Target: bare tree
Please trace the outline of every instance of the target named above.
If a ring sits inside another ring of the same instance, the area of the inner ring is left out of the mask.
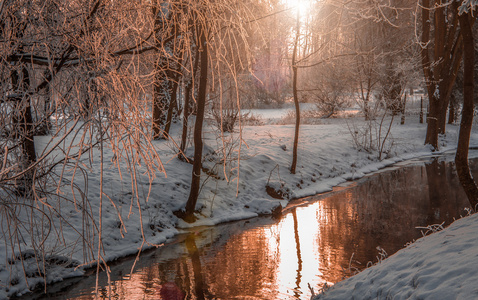
[[[464,68],[463,85],[463,105],[458,144],[455,158],[455,162],[458,176],[464,190],[473,209],[476,211],[478,203],[478,187],[470,171],[468,160],[468,151],[471,131],[473,123],[474,109],[474,81],[475,49],[474,34],[472,29],[476,16],[470,12],[466,13],[462,12],[458,17],[463,41],[463,64]]]
[[[300,12],[299,8],[295,8],[297,9],[296,22],[296,26],[295,39],[293,47],[292,60],[292,70],[293,76],[292,83],[293,95],[295,110],[296,121],[295,122],[295,129],[293,147],[293,152],[292,163],[290,168],[290,172],[294,174],[296,173],[297,157],[299,133],[300,119],[300,108],[299,104],[297,83],[298,69],[297,64],[296,66],[297,60],[297,53],[299,44],[300,32]]]
[[[311,102],[316,104],[317,108],[321,113],[324,118],[331,117],[345,108],[350,107],[353,103],[353,97],[351,96],[354,92],[353,86],[355,82],[350,78],[352,73],[350,69],[352,65],[346,63],[353,61],[341,59],[339,63],[333,61],[325,62],[311,69],[307,75],[307,81],[302,84],[304,87],[301,91],[304,98]]]
[[[434,149],[438,149],[438,134],[445,134],[446,115],[449,102],[449,98],[456,78],[462,57],[463,40],[458,23],[457,9],[459,4],[458,2],[445,3],[439,0],[423,0],[421,4],[421,52],[422,66],[428,93],[429,101],[429,111],[427,131],[425,144],[430,144]]]
[[[200,57],[200,53],[199,48],[196,41],[194,41],[191,52],[189,56],[191,61],[192,66],[190,71],[185,77],[184,102],[182,131],[180,149],[181,152],[180,157],[182,159],[187,159],[184,156],[184,151],[186,150],[188,131],[189,116],[194,113],[194,105],[193,99],[196,99],[195,92],[196,94],[196,88],[195,88],[197,80],[196,80]],[[194,37],[196,34],[191,35]]]
[[[198,43],[200,55],[200,75],[199,88],[197,102],[197,110],[194,131],[194,157],[190,193],[186,205],[184,219],[189,222],[195,221],[194,213],[199,194],[200,184],[200,180],[202,165],[202,151],[203,147],[202,132],[205,111],[207,82],[208,78],[208,33],[209,35],[206,19],[198,24]]]
[[[247,44],[246,33],[242,19],[247,18],[249,12],[247,8],[248,3],[225,1],[211,2],[205,1],[197,3],[190,3],[194,18],[192,23],[195,27],[197,45],[199,53],[199,79],[196,103],[196,118],[194,128],[194,150],[193,167],[190,192],[184,211],[177,212],[179,216],[189,222],[195,221],[196,206],[200,191],[201,184],[203,140],[203,124],[207,106],[209,81],[215,84],[215,80],[209,80],[208,76],[217,76],[219,84],[226,78],[231,79],[234,85],[228,84],[236,93],[230,97],[229,101],[236,99],[238,108],[240,108],[237,81],[237,74],[247,68],[248,62],[246,54],[245,61],[232,59],[242,56],[237,54],[240,48],[247,52]],[[222,95],[218,104],[221,123],[223,124]],[[224,134],[223,126],[220,126],[222,139]],[[223,95],[224,91],[220,85],[219,94]],[[236,176],[239,177],[239,165],[236,169]],[[240,113],[237,120],[241,126]],[[242,139],[240,131],[238,139]],[[238,151],[240,158],[240,144]]]

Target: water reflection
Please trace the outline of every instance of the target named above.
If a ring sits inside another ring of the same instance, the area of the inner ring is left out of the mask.
[[[193,283],[194,287],[193,291],[197,299],[206,299],[206,295],[213,296],[209,293],[207,287],[203,278],[203,273],[201,263],[200,254],[198,249],[196,245],[195,239],[196,239],[194,234],[189,234],[186,239],[185,244],[189,254],[191,261],[193,272]],[[212,298],[214,297],[207,297]]]
[[[143,255],[133,274],[129,275],[132,262],[128,261],[112,266],[113,282],[110,292],[107,287],[105,278],[101,278],[102,289],[101,298],[128,299],[304,299],[310,295],[308,284],[316,288],[326,282],[334,283],[352,274],[354,270],[364,268],[368,261],[377,262],[378,245],[391,254],[403,247],[406,243],[420,237],[422,233],[414,227],[445,222],[449,225],[454,218],[464,214],[468,203],[456,177],[454,169],[449,162],[436,159],[424,165],[411,166],[377,174],[370,178],[361,180],[357,185],[326,196],[317,196],[315,202],[305,205],[291,206],[280,219],[259,218],[208,228],[199,228],[181,237],[179,241]],[[57,299],[93,299],[94,281],[94,276],[84,279],[72,289],[48,296]],[[475,160],[472,165],[477,169]]]

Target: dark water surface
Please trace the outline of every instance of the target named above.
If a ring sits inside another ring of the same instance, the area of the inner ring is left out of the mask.
[[[453,165],[443,157],[394,169],[364,178],[348,187],[338,189],[334,192],[293,202],[280,218],[258,218],[211,227],[194,229],[189,233],[180,236],[178,240],[159,249],[143,253],[131,275],[132,259],[127,259],[111,267],[113,283],[109,291],[105,275],[100,277],[101,298],[124,299],[183,299],[168,296],[177,295],[190,299],[308,299],[310,295],[308,284],[316,289],[325,282],[334,283],[352,274],[354,270],[364,268],[368,262],[377,262],[381,252],[380,247],[390,255],[402,248],[407,243],[422,236],[421,230],[415,227],[442,223],[449,224],[456,218],[466,214],[465,208],[469,205],[456,177]],[[43,299],[93,299],[96,277],[92,275],[58,293],[47,295]],[[471,162],[474,170],[478,170],[478,159]]]

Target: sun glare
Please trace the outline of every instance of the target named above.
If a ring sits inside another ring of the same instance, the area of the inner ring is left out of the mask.
[[[301,16],[304,16],[310,13],[310,9],[312,8],[312,1],[314,0],[282,0],[285,5],[290,8],[294,10],[295,13],[297,8],[298,9]]]

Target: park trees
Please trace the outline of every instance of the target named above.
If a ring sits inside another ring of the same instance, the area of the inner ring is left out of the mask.
[[[290,89],[290,79],[289,46],[288,42],[290,37],[291,21],[288,7],[282,1],[276,0],[269,0],[256,7],[256,15],[249,24],[252,30],[248,40],[249,48],[252,58],[251,74],[243,82],[243,102],[250,107],[257,107],[261,108],[274,107],[279,107],[285,104],[291,94]]]
[[[458,176],[473,209],[475,210],[478,203],[478,188],[470,172],[468,160],[468,150],[474,111],[474,101],[475,43],[473,27],[477,16],[472,13],[476,7],[476,3],[472,1],[456,1],[449,3],[438,1],[423,0],[421,8],[421,55],[423,72],[428,92],[429,102],[429,113],[427,131],[425,143],[431,145],[433,149],[438,150],[438,134],[445,134],[446,117],[451,95],[456,81],[461,63],[463,62],[463,105],[460,126],[460,130],[455,160]],[[449,114],[455,114],[452,110]]]
[[[414,1],[391,1],[374,4],[366,2],[353,1],[348,3],[338,2],[326,2],[318,4],[317,15],[311,26],[313,50],[302,60],[300,67],[306,69],[309,77],[303,87],[305,97],[323,99],[320,103],[326,103],[325,108],[334,108],[334,101],[337,107],[347,105],[346,99],[355,100],[361,107],[366,119],[375,118],[374,112],[380,107],[385,107],[394,114],[401,112],[404,105],[404,89],[411,84],[417,72],[417,47],[414,41],[414,17],[413,13]],[[326,111],[325,115],[332,115]]]
[[[458,144],[455,159],[457,173],[463,188],[474,211],[476,211],[478,203],[478,187],[470,171],[468,160],[468,151],[473,120],[474,112],[474,98],[475,82],[474,78],[475,68],[475,39],[473,29],[473,25],[476,18],[473,14],[473,10],[467,11],[469,8],[465,6],[458,14],[458,16],[463,44],[463,105]]]
[[[375,7],[360,3],[356,4],[358,13],[350,12],[355,20],[351,28],[353,32],[353,45],[351,49],[355,49],[356,56],[354,57],[352,73],[356,83],[359,104],[363,109],[366,120],[375,117],[374,111],[378,108],[377,105],[384,107],[395,116],[404,110],[406,98],[404,95],[406,87],[413,84],[412,80],[416,78],[418,57],[414,40],[413,11],[414,1],[391,1]],[[375,105],[371,107],[372,99],[375,98]]]
[[[429,98],[429,111],[427,131],[425,144],[430,144],[434,149],[438,149],[438,134],[445,134],[446,116],[450,96],[460,65],[463,53],[463,39],[458,20],[458,10],[459,2],[446,3],[439,0],[423,0],[421,4],[421,41],[420,39],[422,68]]]
[[[237,79],[238,74],[249,68],[246,28],[243,19],[254,19],[247,6],[252,3],[237,1],[230,1],[225,0],[212,2],[208,1],[189,3],[192,11],[196,45],[199,54],[193,64],[197,64],[199,79],[196,102],[196,116],[194,128],[194,153],[191,186],[188,199],[184,209],[177,214],[190,223],[195,220],[196,205],[198,200],[201,183],[203,140],[203,124],[206,111],[208,107],[207,98],[209,89],[218,91],[218,101],[211,106],[216,108],[217,119],[222,139],[224,131],[232,129],[224,126],[230,116],[224,115],[224,98],[231,103],[237,102],[236,109],[240,109]],[[210,88],[208,83],[211,76],[216,79],[217,86]],[[223,98],[224,90],[228,90],[228,97]],[[243,143],[239,134],[239,147]],[[239,176],[239,167],[237,167],[237,176]],[[224,78],[228,81],[224,86]]]

